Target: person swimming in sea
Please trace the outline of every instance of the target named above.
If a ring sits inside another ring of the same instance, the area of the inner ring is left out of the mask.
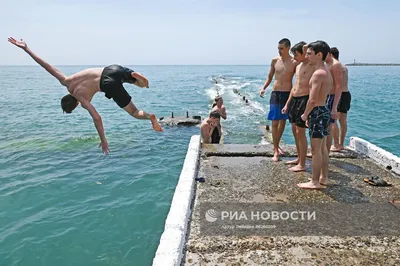
[[[227,119],[227,115],[226,108],[223,104],[223,99],[221,96],[217,96],[213,105],[211,112],[217,112],[219,113],[221,118],[225,120]],[[213,129],[211,137],[211,143],[215,144],[219,144],[222,136],[222,128],[220,123],[220,121],[214,129]]]
[[[22,39],[18,41],[11,37],[7,39],[9,42],[25,51],[35,61],[60,82],[63,86],[67,87],[69,94],[65,95],[61,100],[61,106],[64,113],[71,113],[79,104],[88,111],[92,118],[101,140],[100,146],[104,154],[110,153],[107,140],[105,136],[104,129],[101,117],[91,102],[94,95],[99,92],[103,92],[108,99],[113,99],[119,107],[125,110],[128,114],[137,119],[143,119],[150,120],[155,131],[162,132],[163,130],[161,126],[158,122],[154,114],[150,114],[136,108],[132,101],[132,97],[127,92],[123,86],[123,83],[130,83],[142,88],[149,88],[149,83],[146,77],[128,68],[118,65],[111,65],[106,67],[85,69],[70,76],[67,76],[59,70],[45,61],[34,53]]]

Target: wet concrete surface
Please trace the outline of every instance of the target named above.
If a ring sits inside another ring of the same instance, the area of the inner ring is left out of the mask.
[[[217,156],[222,157],[241,156],[245,157],[262,156],[273,157],[273,144],[257,145],[235,144],[222,145],[224,144],[217,145],[215,144],[202,144],[202,153],[203,157]],[[332,152],[330,155],[331,158],[360,158],[362,156],[350,150],[346,149],[339,152]],[[284,152],[283,158],[297,156],[297,154],[295,146],[289,145],[280,145]]]
[[[284,162],[293,158],[295,147],[285,146],[284,150],[288,152],[281,162],[272,162],[271,147],[267,145],[203,145],[198,177],[205,177],[205,182],[196,184],[196,191],[183,265],[400,265],[400,234],[392,236],[268,236],[253,235],[245,236],[213,236],[201,234],[200,227],[200,209],[202,204],[227,202],[232,203],[333,203],[356,204],[380,203],[385,204],[392,199],[400,199],[400,179],[387,170],[380,167],[370,160],[348,151],[338,154],[331,153],[329,164],[329,172],[330,184],[323,190],[302,190],[295,185],[300,182],[306,182],[311,175],[311,159],[307,159],[307,171],[298,173],[290,172]],[[377,175],[393,185],[390,187],[376,187],[365,183],[362,179]],[[400,219],[400,209],[392,208],[398,212]]]

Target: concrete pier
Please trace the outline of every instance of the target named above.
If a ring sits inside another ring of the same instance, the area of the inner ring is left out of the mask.
[[[196,182],[191,189],[192,198],[190,204],[185,203],[190,214],[185,232],[185,245],[181,246],[179,256],[172,264],[153,263],[153,265],[350,265],[400,265],[400,235],[378,236],[281,236],[255,235],[244,236],[230,235],[204,235],[200,230],[201,219],[200,210],[202,204],[213,203],[307,203],[313,204],[324,203],[366,204],[381,203],[392,207],[386,215],[395,223],[400,224],[400,210],[387,202],[393,199],[400,200],[400,179],[397,174],[399,158],[359,138],[352,138],[351,144],[344,152],[330,154],[329,171],[330,184],[323,190],[304,190],[296,187],[296,183],[305,182],[311,175],[311,159],[307,158],[307,172],[291,173],[283,162],[296,156],[295,147],[284,145],[285,155],[281,161],[276,163],[272,161],[272,147],[268,145],[248,145],[244,144],[234,145],[203,145],[199,151],[198,165],[195,176],[204,178],[205,182]],[[389,187],[376,187],[365,183],[362,179],[376,175],[393,185]],[[155,262],[161,261],[156,255]],[[366,223],[361,219],[358,223]],[[172,210],[176,207],[173,202]],[[168,246],[173,246],[173,241]]]

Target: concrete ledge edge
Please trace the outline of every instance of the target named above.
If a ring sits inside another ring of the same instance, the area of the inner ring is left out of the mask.
[[[358,153],[366,156],[370,158],[383,167],[387,169],[389,165],[395,174],[400,175],[400,158],[389,152],[365,140],[358,137],[350,137],[349,148],[354,151]]]
[[[169,212],[165,224],[164,231],[160,239],[160,242],[153,260],[153,266],[180,266],[183,255],[183,249],[185,244],[187,231],[188,221],[191,214],[191,202],[193,198],[195,179],[199,165],[200,147],[200,135],[192,135],[182,170],[174,194]]]

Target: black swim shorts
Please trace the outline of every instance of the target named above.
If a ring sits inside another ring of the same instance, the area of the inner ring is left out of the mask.
[[[309,95],[304,95],[306,96],[293,97],[289,105],[288,110],[288,114],[289,122],[291,123],[295,123],[297,127],[298,126],[304,128],[306,128],[305,120],[304,122],[301,118],[301,116],[304,112],[306,108],[307,102],[309,98]]]
[[[321,139],[326,136],[329,136],[330,116],[331,118],[330,110],[326,107],[328,106],[318,106],[313,108],[313,109],[309,115],[308,120],[309,132],[310,138],[321,138]]]
[[[219,144],[220,142],[221,137],[219,133],[219,131],[217,127],[215,127],[212,133],[211,138],[211,143],[214,144]]]
[[[346,92],[342,92],[341,97],[339,102],[337,111],[341,113],[346,113],[350,110],[351,96],[350,92],[348,91],[344,91]]]
[[[117,103],[119,107],[123,108],[128,105],[131,100],[131,96],[127,92],[123,86],[123,83],[127,82],[128,83],[133,83],[137,80],[130,74],[135,71],[128,68],[117,65],[111,65],[106,67],[105,67],[101,75],[100,84],[100,90],[103,91],[108,99],[113,99]]]

